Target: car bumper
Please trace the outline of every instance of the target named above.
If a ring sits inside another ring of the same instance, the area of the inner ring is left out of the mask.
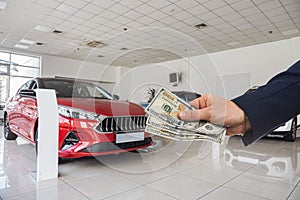
[[[102,142],[96,143],[89,145],[85,145],[81,143],[69,149],[63,150],[59,150],[59,157],[64,158],[77,158],[91,156],[98,156],[112,154],[116,154],[124,152],[132,151],[148,147],[149,146],[153,144],[151,137],[146,137],[144,140],[140,141],[130,142],[117,144],[114,142]],[[82,149],[80,150],[77,149]]]

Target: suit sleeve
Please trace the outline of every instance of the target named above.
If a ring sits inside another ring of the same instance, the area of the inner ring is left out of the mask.
[[[233,100],[239,107],[243,109],[249,120],[251,124],[252,130],[246,133],[242,136],[242,140],[245,145],[248,145],[258,140],[275,129],[283,123],[289,120],[300,113],[300,60],[294,64],[287,70],[279,74],[274,77],[265,85],[260,87],[252,93],[248,93],[234,99]]]

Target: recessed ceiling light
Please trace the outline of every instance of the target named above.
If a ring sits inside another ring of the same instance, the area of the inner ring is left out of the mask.
[[[299,33],[299,30],[297,29],[290,29],[292,30],[283,31],[282,34],[285,35],[285,36],[294,34]]]
[[[39,25],[37,25],[33,28],[36,30],[38,30],[44,32],[50,32],[51,30],[51,28],[45,26]]]
[[[17,44],[13,47],[23,49],[27,49],[31,46],[28,45],[25,45]]]
[[[239,42],[235,41],[230,41],[232,42],[227,42],[227,45],[230,46],[235,46],[241,44]]]
[[[64,12],[68,14],[74,14],[78,9],[69,5],[66,4],[62,4],[55,9],[63,12]]]
[[[27,45],[31,45],[35,43],[35,41],[25,39],[21,39],[18,43],[26,44]]]
[[[6,8],[7,4],[7,2],[1,1],[0,2],[0,9],[4,10]]]
[[[203,23],[201,23],[194,26],[195,27],[199,29],[202,29],[207,27],[207,24]]]

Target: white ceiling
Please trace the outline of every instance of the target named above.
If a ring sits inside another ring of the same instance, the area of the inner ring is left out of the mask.
[[[0,9],[0,47],[64,57],[112,65],[133,67],[141,64],[171,60],[187,56],[192,56],[208,52],[215,52],[235,48],[292,38],[300,35],[300,0],[0,0],[1,5],[7,3],[6,9]],[[84,45],[93,39],[108,44],[101,48],[94,48]],[[194,26],[201,23],[206,23],[207,27],[199,29]],[[61,34],[53,33],[55,29],[63,32]],[[38,46],[37,43],[44,43]]]

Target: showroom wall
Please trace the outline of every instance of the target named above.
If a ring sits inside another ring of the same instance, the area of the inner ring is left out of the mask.
[[[52,77],[56,76],[65,77],[69,77],[100,82],[99,85],[111,92],[113,90],[115,83],[119,78],[121,74],[120,67],[115,67],[107,66],[102,64],[83,61],[75,60],[74,59],[62,58],[53,56],[43,55],[42,58],[42,64],[41,75],[45,77]]]
[[[127,70],[119,84],[124,85],[123,83],[130,83],[125,91],[124,87],[121,94],[122,99],[128,99],[137,102],[144,101],[147,94],[147,87],[159,88],[162,84],[172,90],[189,90],[196,91],[202,94],[204,93],[211,92],[228,98],[232,98],[243,93],[250,87],[264,84],[274,75],[286,69],[300,58],[299,50],[300,48],[300,37],[252,46],[203,55],[173,61],[156,64],[146,65]],[[182,72],[184,78],[182,82],[175,86],[169,83],[168,74],[174,71]],[[224,83],[220,87],[220,80],[224,79]]]

